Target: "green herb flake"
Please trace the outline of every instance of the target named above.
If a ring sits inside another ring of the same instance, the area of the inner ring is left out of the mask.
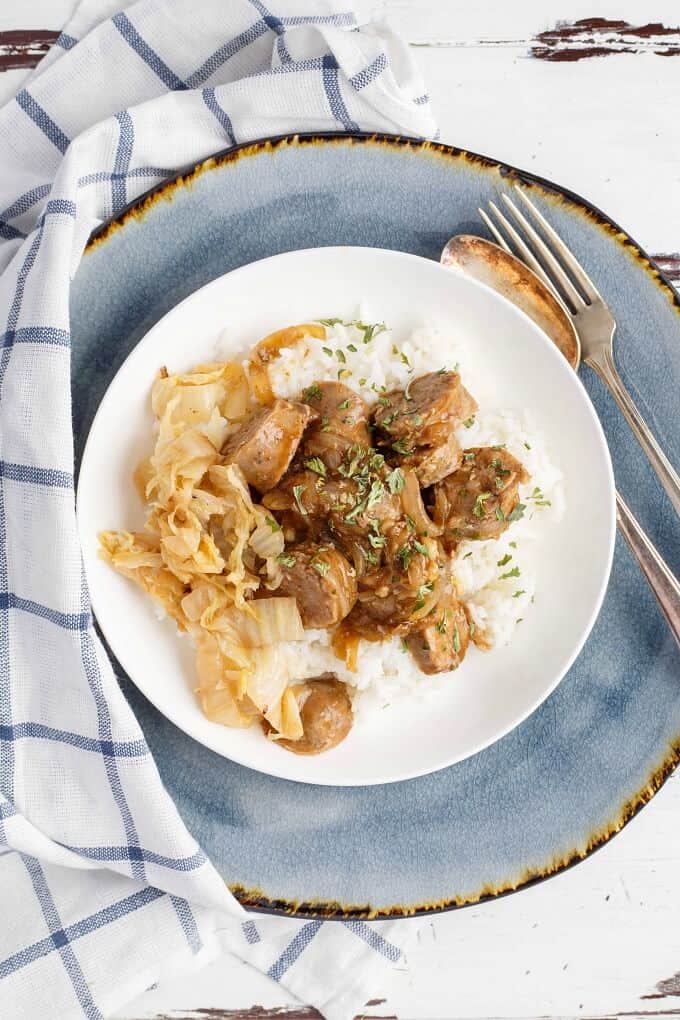
[[[467,559],[471,557],[472,555],[472,549],[463,556],[463,559]]]
[[[435,625],[436,630],[441,634],[445,634],[447,627],[446,614],[443,614],[441,618]]]
[[[326,346],[322,347],[322,351],[328,356],[332,359],[334,357],[334,353],[332,349]]]
[[[400,361],[404,364],[410,367],[410,362],[407,356],[402,352],[401,351],[400,357]]]
[[[518,548],[517,547],[517,545],[516,541],[510,541],[508,545],[514,549]]]
[[[506,554],[497,562],[497,566],[502,567],[504,566],[513,559],[511,554]]]
[[[335,358],[342,363],[346,363],[346,357],[344,353],[341,349],[336,349],[335,354]]]
[[[519,520],[524,516],[524,512],[526,508],[525,504],[518,503],[507,517],[507,520],[510,524]]]
[[[328,326],[333,326],[339,324],[344,324],[343,319],[335,317],[337,318],[331,318],[321,319],[317,320],[323,325]]]
[[[517,565],[510,570],[504,573],[499,576],[499,580],[503,580],[511,578],[515,578],[520,576],[520,570]]]
[[[295,566],[296,560],[295,556],[284,552],[277,556],[277,561],[284,566],[289,568]]]
[[[387,330],[385,323],[376,323],[370,325],[364,326],[363,344],[368,344],[379,334]]]
[[[524,444],[523,444],[527,450],[531,450],[532,448],[530,444],[528,442],[524,441]]]
[[[474,452],[465,452],[463,455],[463,459],[466,461],[473,461],[475,460],[475,456]]]
[[[357,353],[357,347],[353,344],[351,343],[347,345],[347,350],[353,353]]]
[[[390,492],[394,494],[400,493],[404,489],[405,481],[403,473],[401,469],[397,467],[388,474],[385,480]]]
[[[302,397],[307,402],[314,399],[318,399],[322,396],[322,392],[318,384],[313,384],[303,390]]]
[[[441,375],[446,374],[447,370],[445,366],[444,366],[438,370],[436,374]]]
[[[309,513],[302,502],[302,495],[305,491],[305,484],[300,484],[293,486],[293,496],[299,512],[302,516],[307,516]]]
[[[338,409],[344,410],[349,408],[350,404],[350,398],[347,398],[341,402],[337,405]]]
[[[479,519],[484,518],[485,513],[484,503],[491,497],[492,493],[488,492],[481,492],[476,498],[472,511],[473,515]]]
[[[315,473],[325,478],[327,474],[326,465],[320,457],[313,457],[305,461],[305,466]]]
[[[373,508],[382,498],[384,494],[384,485],[378,478],[372,482],[366,503],[366,509],[369,510]]]
[[[517,589],[514,593],[512,597],[517,598],[524,594],[525,594],[525,590],[521,589]]]
[[[408,645],[404,637],[403,639],[403,636],[400,640],[400,647],[402,652],[404,653],[408,652]]]
[[[412,540],[412,544],[415,550],[420,554],[429,558],[430,554],[428,547],[416,539],[415,538]]]
[[[361,386],[365,386],[367,381],[366,378],[360,378],[359,381],[359,385]]]
[[[388,397],[383,396],[379,396],[377,403],[384,407],[391,407],[391,402]]]
[[[464,427],[468,428],[468,429],[472,427],[472,426],[475,422],[475,415],[471,416],[463,422]]]
[[[409,531],[414,532],[416,528],[415,522],[411,516],[405,513],[405,522]]]
[[[457,627],[455,625],[453,635],[453,648],[455,653],[459,654],[461,650],[461,644],[459,632]]]
[[[392,443],[392,449],[396,452],[402,455],[407,455],[412,452],[411,448],[408,446],[405,439],[401,438]]]
[[[324,560],[317,558],[311,560],[311,565],[316,572],[322,577],[324,577],[329,573],[330,569],[329,563]]]
[[[502,522],[505,521],[505,516],[502,507],[498,506],[495,511],[495,515],[497,520]]]
[[[265,517],[265,523],[268,525],[272,532],[277,532],[281,530],[281,526],[276,520],[269,516]]]
[[[401,570],[407,571],[414,554],[413,550],[409,545],[404,545],[396,552],[396,559],[400,562]]]

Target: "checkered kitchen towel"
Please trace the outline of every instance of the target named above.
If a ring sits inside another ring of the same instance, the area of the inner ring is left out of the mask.
[[[85,1],[37,71],[0,114],[0,491],[0,1015],[8,1020],[105,1016],[158,980],[230,950],[333,1018],[349,1017],[385,981],[378,971],[400,959],[406,924],[294,922],[275,918],[247,919],[185,827],[162,785],[137,723],[124,700],[93,627],[76,531],[69,373],[69,285],[90,232],[149,187],[228,145],[290,131],[383,130],[427,137],[435,131],[426,96],[404,45],[382,23],[366,22],[324,0],[146,0],[128,5]]]

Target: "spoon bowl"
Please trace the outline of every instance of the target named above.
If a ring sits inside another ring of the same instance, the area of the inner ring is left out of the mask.
[[[574,326],[562,305],[535,273],[516,257],[494,243],[473,235],[456,235],[449,240],[442,251],[440,262],[446,267],[463,273],[490,287],[525,312],[552,340],[575,370],[579,367],[581,356],[580,342]]]

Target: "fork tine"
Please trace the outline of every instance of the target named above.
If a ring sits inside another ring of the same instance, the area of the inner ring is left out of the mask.
[[[553,286],[558,285],[575,311],[585,307],[585,301],[581,295],[576,289],[565,271],[546,244],[523,214],[506,194],[502,194],[502,199],[533,244],[534,248],[540,255],[548,274],[552,277]]]
[[[553,281],[549,278],[540,262],[535,257],[520,235],[510,222],[498,208],[494,202],[489,201],[489,206],[504,228],[514,244],[516,251],[524,262],[537,274],[556,297],[562,302],[562,297],[554,285]],[[501,236],[484,212],[480,209],[481,215],[496,237]],[[502,240],[503,247],[511,254],[515,254],[510,246]]]
[[[496,227],[491,219],[481,207],[478,207],[478,213],[500,246],[509,254],[513,254],[511,249],[501,232]]]
[[[582,289],[589,301],[601,300],[601,296],[590,278],[567,246],[531,200],[519,186],[515,185],[515,190],[524,204],[530,209],[535,219],[541,226],[546,234],[552,242],[554,247],[562,260],[571,272],[576,281]]]

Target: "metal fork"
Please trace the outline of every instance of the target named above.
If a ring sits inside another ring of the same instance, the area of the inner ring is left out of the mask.
[[[557,297],[573,321],[580,342],[582,359],[596,372],[608,388],[649,460],[676,511],[680,516],[680,477],[661,448],[624,385],[614,363],[613,340],[616,324],[611,312],[590,278],[570,250],[523,190],[515,184],[515,190],[534,222],[540,225],[545,238],[541,236],[530,221],[506,193],[500,197],[523,233],[519,232],[494,202],[489,202],[491,216],[479,208],[480,215],[500,245],[511,254],[517,255],[535,272]]]

